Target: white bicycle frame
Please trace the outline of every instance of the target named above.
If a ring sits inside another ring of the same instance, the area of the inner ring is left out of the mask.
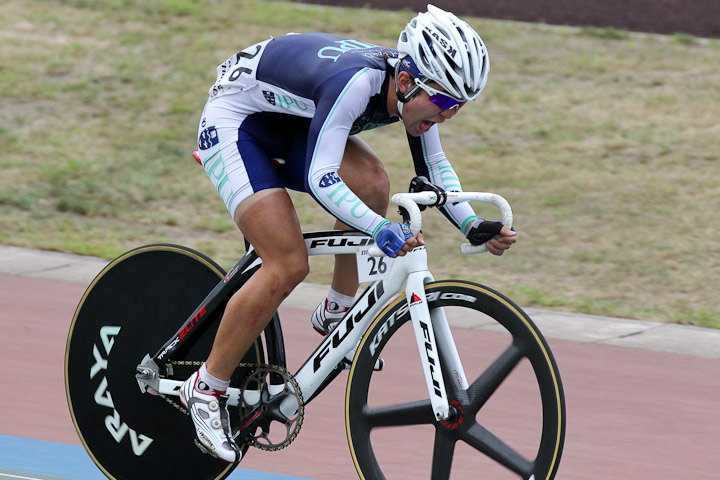
[[[384,306],[401,291],[404,284],[406,296],[427,386],[435,418],[439,420],[447,419],[451,415],[441,367],[438,346],[446,353],[444,359],[450,363],[444,367],[453,373],[452,377],[463,390],[468,388],[468,383],[448,322],[442,309],[434,309],[431,316],[428,306],[424,285],[435,280],[428,269],[426,248],[420,245],[404,256],[395,258],[385,277],[372,283],[358,299],[335,329],[322,342],[294,376],[304,397],[311,398],[346,355],[356,347],[372,322]],[[415,237],[421,230],[422,218],[418,205],[434,205],[438,199],[434,192],[400,193],[393,196],[392,202],[408,211],[411,230]],[[354,236],[339,244],[333,245],[334,237],[306,239],[309,255],[355,254],[358,248],[373,243],[368,237],[358,234],[357,241],[353,241]],[[478,192],[446,192],[448,202],[476,201],[495,205],[500,211],[503,224],[510,229],[513,220],[511,207],[506,200],[497,194]],[[167,395],[177,395],[182,381],[161,379],[152,386],[160,393]],[[461,245],[461,253],[466,254],[482,253],[488,249],[484,246],[474,246],[468,243]],[[230,387],[228,404],[236,406],[240,403],[240,389]],[[247,403],[254,405],[260,392],[244,392],[244,398]],[[369,254],[374,256],[385,256],[377,247],[372,246]],[[282,407],[290,415],[298,406],[290,403]],[[272,394],[283,390],[283,385],[270,385]]]

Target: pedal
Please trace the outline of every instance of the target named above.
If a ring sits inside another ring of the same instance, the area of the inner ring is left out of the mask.
[[[208,449],[196,438],[194,438],[194,442],[198,449],[205,454],[207,454],[215,458],[217,458],[217,456]]]

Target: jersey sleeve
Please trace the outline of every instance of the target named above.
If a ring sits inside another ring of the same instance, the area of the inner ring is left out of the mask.
[[[384,73],[368,68],[364,68],[350,75],[340,75],[326,82],[318,93],[316,113],[310,125],[306,161],[306,189],[324,209],[346,224],[360,231],[372,235],[388,221],[373,211],[350,190],[338,173],[349,134],[354,121],[366,108],[371,97],[379,92],[384,78]]]
[[[458,192],[462,191],[460,180],[444,153],[440,142],[438,125],[434,125],[430,130],[419,137],[414,137],[407,135],[417,175],[424,176],[434,184],[447,191]],[[441,206],[440,211],[464,234],[468,225],[477,218],[472,208],[467,201]]]

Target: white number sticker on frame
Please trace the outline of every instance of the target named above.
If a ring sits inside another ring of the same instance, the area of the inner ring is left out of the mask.
[[[358,279],[360,283],[376,281],[384,277],[388,272],[393,260],[392,258],[386,256],[378,257],[373,257],[368,254],[369,246],[367,247],[359,247],[356,253],[356,257],[358,272]]]

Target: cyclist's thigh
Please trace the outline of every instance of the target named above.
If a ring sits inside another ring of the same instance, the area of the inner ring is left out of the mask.
[[[307,268],[307,251],[302,234],[300,225],[291,199],[286,190],[279,188],[261,190],[253,194],[240,203],[235,213],[235,220],[242,233],[255,248],[266,267],[276,267],[289,271],[296,269],[303,270]]]
[[[224,107],[226,99],[221,98],[206,104],[198,135],[199,156],[204,169],[233,218],[239,204],[256,192],[266,189],[282,187],[282,180],[273,166],[271,158],[261,142],[243,127],[250,117]]]

